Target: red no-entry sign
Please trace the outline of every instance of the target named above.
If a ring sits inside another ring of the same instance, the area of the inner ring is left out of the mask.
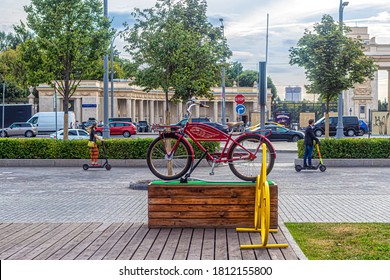
[[[241,94],[237,94],[235,97],[235,102],[238,104],[243,104],[245,101],[245,96]]]

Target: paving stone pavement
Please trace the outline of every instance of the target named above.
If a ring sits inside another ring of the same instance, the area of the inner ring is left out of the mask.
[[[156,179],[147,168],[114,168],[110,171],[99,169],[84,171],[80,168],[66,167],[61,168],[57,167],[45,168],[30,167],[8,168],[0,168],[0,222],[147,222],[147,191],[130,189],[129,185],[142,180],[152,180]],[[297,173],[294,169],[293,163],[294,153],[279,154],[274,168],[268,178],[279,185],[279,221],[305,222],[390,222],[390,173],[387,168],[374,167],[366,168],[329,168],[323,173],[319,171],[304,171]],[[198,167],[192,177],[206,180],[221,181],[237,181],[235,177],[227,166],[216,168],[214,176],[208,175],[210,168]]]

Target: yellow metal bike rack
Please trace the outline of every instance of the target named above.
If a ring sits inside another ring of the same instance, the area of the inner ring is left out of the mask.
[[[259,232],[261,236],[261,244],[240,245],[241,249],[272,248],[284,248],[288,247],[288,244],[268,244],[268,240],[269,232],[277,232],[277,229],[270,229],[270,194],[268,181],[266,179],[267,170],[266,167],[266,145],[262,143],[262,165],[260,170],[260,174],[258,175],[256,180],[255,199],[254,224],[254,228],[236,228],[236,231],[241,232]]]

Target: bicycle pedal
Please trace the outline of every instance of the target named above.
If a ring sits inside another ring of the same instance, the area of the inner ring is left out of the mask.
[[[210,172],[209,175],[214,175],[214,172]]]

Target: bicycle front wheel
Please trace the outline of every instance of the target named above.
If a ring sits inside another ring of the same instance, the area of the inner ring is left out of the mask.
[[[155,139],[148,148],[147,155],[147,163],[149,168],[154,175],[159,178],[165,180],[172,180],[180,178],[188,171],[191,165],[192,159],[192,155],[191,150],[187,143],[179,139],[179,137],[172,133],[171,134],[167,134]],[[172,151],[176,144],[177,142],[177,145],[174,151]]]
[[[273,167],[275,159],[275,152],[273,146],[260,135],[249,135],[238,138],[237,143],[233,143],[228,156],[229,166],[232,172],[239,178],[245,181],[256,181],[256,177],[260,174],[260,170],[262,163],[263,159],[262,150],[262,144],[265,143],[266,145],[266,154],[267,174],[269,174]],[[254,159],[249,159],[251,153],[257,157]]]

